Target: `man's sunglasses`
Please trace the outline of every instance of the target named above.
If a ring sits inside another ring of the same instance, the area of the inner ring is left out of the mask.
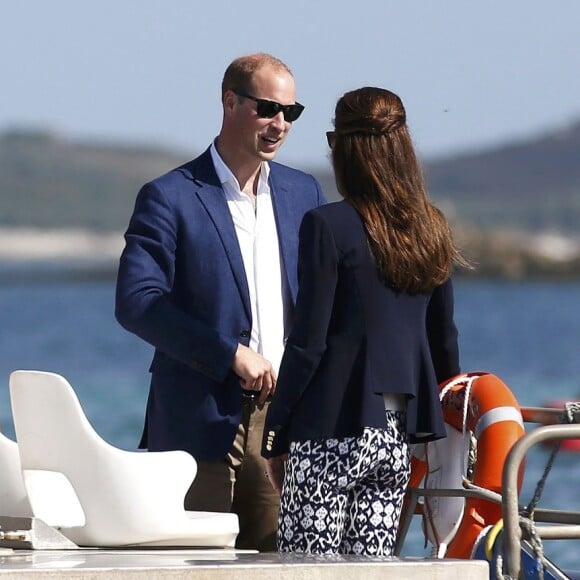
[[[256,111],[259,117],[264,118],[273,118],[281,111],[283,112],[283,116],[285,121],[290,123],[296,121],[300,116],[304,109],[304,106],[297,102],[289,105],[283,105],[275,101],[260,99],[239,91],[233,90],[236,95],[255,101],[257,105]]]

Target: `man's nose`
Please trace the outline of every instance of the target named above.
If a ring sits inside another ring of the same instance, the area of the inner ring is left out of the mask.
[[[286,127],[286,122],[282,111],[280,111],[273,117],[272,118],[272,122],[275,126],[281,130],[284,130]]]

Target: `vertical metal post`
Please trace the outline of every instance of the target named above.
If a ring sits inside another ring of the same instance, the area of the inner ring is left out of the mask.
[[[502,508],[504,524],[504,542],[505,550],[504,557],[508,576],[514,578],[519,578],[521,563],[521,532],[519,520],[518,489],[518,475],[521,463],[531,447],[543,441],[554,439],[576,438],[580,437],[580,424],[569,425],[554,425],[539,427],[526,434],[514,444],[506,459],[502,474]]]

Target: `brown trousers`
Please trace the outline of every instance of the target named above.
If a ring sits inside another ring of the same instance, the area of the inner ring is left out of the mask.
[[[218,461],[198,461],[198,473],[185,498],[185,509],[195,511],[232,512],[238,514],[240,529],[235,548],[244,549],[256,549],[262,552],[275,551],[279,501],[279,497],[273,489],[265,474],[265,463],[260,454],[265,417],[269,403],[260,406],[252,399],[244,399],[242,418],[232,448],[226,457]]]

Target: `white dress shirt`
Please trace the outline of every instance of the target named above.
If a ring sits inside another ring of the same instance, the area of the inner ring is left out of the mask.
[[[219,155],[213,142],[210,151],[215,169],[222,186],[233,221],[241,252],[249,290],[252,320],[250,347],[270,361],[277,375],[284,348],[286,324],[291,302],[285,276],[283,272],[271,193],[268,181],[270,168],[266,162],[262,162],[256,195],[256,205],[251,197],[241,191],[240,186],[235,176]]]

